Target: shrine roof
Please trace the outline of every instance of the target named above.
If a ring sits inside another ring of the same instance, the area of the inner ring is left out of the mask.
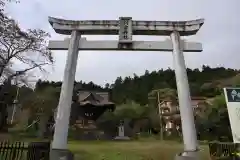
[[[84,106],[90,104],[88,105],[99,106],[115,106],[115,104],[109,100],[109,96],[108,92],[101,92],[85,91],[79,91],[78,94],[78,101],[80,104],[80,105]]]

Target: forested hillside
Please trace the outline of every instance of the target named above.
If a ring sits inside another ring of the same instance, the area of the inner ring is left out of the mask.
[[[75,82],[75,89],[88,90],[105,90],[110,92],[113,101],[118,104],[124,103],[128,100],[134,101],[140,104],[148,104],[148,95],[152,90],[159,89],[169,88],[170,89],[176,89],[176,84],[174,70],[170,69],[150,72],[146,70],[144,75],[138,75],[134,74],[133,77],[118,77],[113,84],[107,84],[103,87],[97,85],[92,82],[87,83],[81,82]],[[203,66],[202,69],[187,69],[187,71],[190,87],[191,92],[191,96],[210,97],[214,97],[222,93],[222,88],[226,85],[236,85],[240,82],[240,78],[235,78],[240,72],[239,70],[231,69],[227,69],[222,67],[216,68],[211,68],[207,66]],[[61,87],[61,82],[44,82],[40,81],[36,84],[41,86],[52,84],[52,85],[57,87]]]
[[[112,97],[114,102],[121,103],[129,99],[133,100],[141,104],[146,104],[148,100],[147,94],[152,90],[167,88],[176,89],[176,86],[174,70],[170,69],[162,70],[150,72],[146,71],[144,75],[140,76],[134,75],[134,78],[128,77],[122,78],[118,77],[115,82],[115,83],[110,86],[112,93]],[[225,79],[231,78],[239,73],[239,70],[220,68],[211,68],[207,66],[203,66],[201,70],[197,69],[187,69],[187,71],[190,87],[191,92],[191,96],[200,96],[213,97],[221,93],[222,89],[220,88],[215,88],[216,85],[212,83],[217,80],[221,81]]]

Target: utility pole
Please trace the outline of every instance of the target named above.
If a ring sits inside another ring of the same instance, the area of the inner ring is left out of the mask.
[[[17,88],[17,90],[15,98],[13,102],[13,106],[14,105],[12,114],[11,121],[10,123],[13,124],[13,122],[16,110],[18,101],[19,89],[17,82],[17,75],[15,79],[15,84]]]
[[[159,120],[160,124],[160,137],[161,141],[162,141],[164,137],[163,136],[163,123],[162,114],[161,107],[160,98],[159,91],[157,91],[157,100],[158,108],[159,118],[160,122]]]

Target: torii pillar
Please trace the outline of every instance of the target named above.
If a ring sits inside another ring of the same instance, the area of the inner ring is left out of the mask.
[[[180,36],[184,36],[195,35],[203,24],[205,20],[201,19],[190,21],[133,21],[131,17],[122,17],[118,20],[110,20],[78,21],[66,20],[49,17],[49,21],[56,32],[60,34],[71,35],[71,38],[63,41],[49,41],[49,49],[54,50],[68,50],[67,60],[64,75],[59,102],[55,127],[54,137],[52,145],[51,160],[58,160],[59,158],[63,158],[67,159],[66,154],[69,119],[71,107],[73,86],[75,77],[77,63],[78,53],[79,50],[112,50],[127,51],[125,50],[134,51],[168,51],[173,52],[173,58],[180,109],[184,146],[184,152],[175,158],[179,160],[189,159],[197,159],[198,157],[197,151],[198,147],[196,135],[196,131],[194,121],[193,111],[191,103],[190,93],[183,52],[202,52],[202,43],[186,42],[180,39]],[[90,35],[119,35],[119,41],[89,41],[79,37],[83,34]],[[132,41],[132,35],[147,35],[170,36],[170,40],[160,42],[158,41]]]

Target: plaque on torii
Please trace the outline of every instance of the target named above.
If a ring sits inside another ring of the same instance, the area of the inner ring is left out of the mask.
[[[202,52],[202,47],[201,43],[189,42],[180,39],[181,36],[186,36],[195,35],[204,23],[203,19],[188,21],[135,21],[130,17],[120,17],[119,20],[91,20],[81,21],[67,20],[49,17],[49,21],[56,33],[67,35],[71,35],[71,37],[62,41],[57,40],[49,42],[49,49],[54,50],[68,50],[68,52],[61,91],[58,107],[57,116],[55,124],[55,129],[53,142],[52,146],[53,150],[58,150],[67,149],[67,144],[68,128],[71,105],[73,86],[75,77],[78,55],[78,50],[111,50],[122,51],[126,50],[133,51],[169,51],[173,53],[173,61],[176,79],[182,126],[184,149],[183,156],[197,157],[197,143],[196,132],[193,113],[191,106],[189,87],[183,52]],[[145,35],[166,36],[170,36],[170,40],[160,41],[133,41],[132,38],[135,35]],[[85,38],[81,38],[81,35],[118,35],[118,40],[97,40],[89,41]],[[55,152],[52,152],[53,157],[59,153]]]

